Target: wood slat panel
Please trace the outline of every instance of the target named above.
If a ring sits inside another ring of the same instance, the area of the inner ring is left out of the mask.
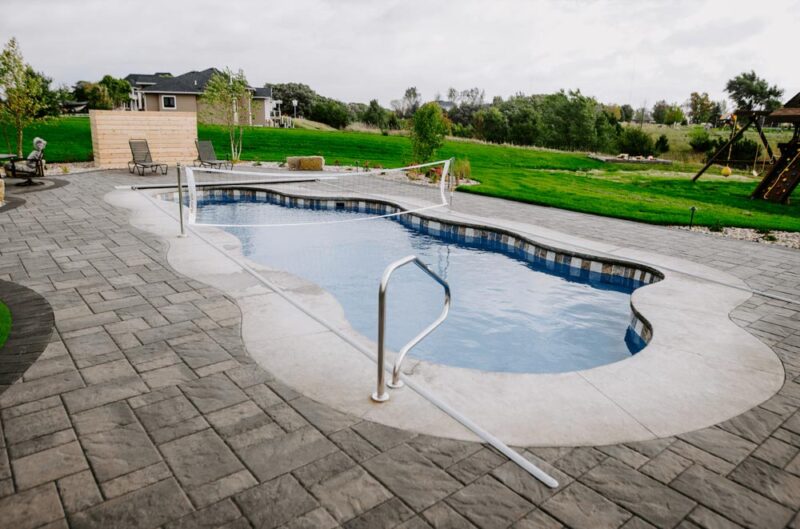
[[[128,143],[129,139],[147,139],[154,160],[172,165],[178,162],[190,163],[198,156],[194,142],[197,137],[197,117],[195,112],[163,112],[147,111],[143,112],[90,110],[90,122],[95,166],[102,168],[124,168],[131,159],[130,149]]]

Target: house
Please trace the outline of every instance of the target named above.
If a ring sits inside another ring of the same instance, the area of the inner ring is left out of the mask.
[[[124,78],[131,86],[131,91],[129,103],[125,107],[126,110],[145,110],[144,101],[143,89],[154,85],[165,78],[169,78],[173,77],[171,73],[167,72],[159,72],[154,74],[130,74]]]
[[[61,105],[61,109],[63,113],[73,115],[84,114],[88,113],[88,101],[63,101]]]
[[[178,76],[173,76],[168,73],[144,74],[130,74],[125,78],[131,85],[131,99],[127,109],[143,111],[187,111],[196,112],[202,121],[213,123],[221,121],[217,114],[204,103],[201,97],[208,82],[215,73],[222,73],[214,67],[201,71],[191,71]],[[243,124],[261,126],[276,126],[283,122],[280,112],[281,101],[273,100],[271,87],[250,87],[252,98],[248,108],[238,114],[239,121]]]

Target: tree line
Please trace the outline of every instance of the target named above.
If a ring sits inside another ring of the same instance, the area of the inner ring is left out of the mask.
[[[568,150],[623,152],[633,155],[660,154],[670,149],[666,136],[653,138],[635,125],[646,121],[667,125],[688,123],[718,125],[727,111],[726,101],[712,101],[707,92],[692,92],[684,105],[658,100],[651,109],[635,108],[629,104],[606,104],[577,90],[563,90],[550,94],[527,95],[519,93],[507,98],[496,97],[487,103],[484,91],[478,88],[463,90],[449,88],[445,101],[439,93],[432,103],[440,108],[442,130],[449,135],[500,143]],[[21,155],[22,130],[33,120],[59,115],[69,101],[84,101],[92,109],[112,109],[121,107],[129,100],[131,88],[127,81],[108,75],[96,82],[80,81],[73,87],[52,87],[52,79],[25,63],[16,40],[11,38],[0,55],[0,124],[5,132],[10,127],[17,132],[17,149]],[[283,101],[284,113],[294,112],[289,102],[297,101],[296,111],[299,116],[342,129],[356,121],[378,128],[386,134],[391,130],[403,129],[412,130],[414,117],[424,105],[422,95],[416,87],[407,87],[402,97],[391,102],[390,108],[383,108],[376,98],[367,103],[348,103],[320,95],[307,85],[300,83],[271,84],[274,99]],[[783,91],[750,71],[734,77],[726,83],[725,90],[737,109],[758,109],[771,110],[780,106]],[[249,86],[243,73],[238,72],[242,86]]]
[[[645,122],[667,125],[703,124],[713,127],[720,126],[728,112],[726,100],[713,101],[707,92],[692,92],[686,102],[681,104],[659,100],[650,108],[635,108],[629,104],[607,104],[585,95],[579,90],[562,90],[552,94],[527,95],[520,93],[505,99],[498,96],[487,103],[484,91],[476,87],[460,91],[450,87],[444,102],[438,93],[433,100],[442,108],[447,133],[454,136],[484,140],[488,142],[571,150],[607,152],[625,152],[632,155],[648,155],[666,152],[670,148],[665,134],[655,138],[634,126]],[[352,122],[361,122],[384,130],[409,128],[413,117],[423,105],[423,96],[415,86],[407,88],[402,97],[391,102],[391,108],[383,108],[376,99],[367,104],[342,102],[320,96],[307,85],[295,83],[273,85],[273,96],[284,101],[297,99],[299,115],[342,129]],[[737,109],[756,110],[773,110],[781,105],[782,90],[751,71],[736,76],[726,83],[725,90]]]

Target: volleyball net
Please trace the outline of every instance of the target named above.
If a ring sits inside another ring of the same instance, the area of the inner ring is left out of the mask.
[[[256,167],[231,170],[196,167],[185,167],[189,224],[223,227],[249,226],[253,227],[340,222],[350,222],[372,218],[390,217],[449,205],[453,187],[451,179],[451,159],[397,168],[377,168],[366,170],[293,171],[277,169],[262,171]],[[291,209],[311,209],[341,211],[358,214],[335,219],[324,215],[315,220],[307,215],[300,218]],[[243,206],[262,202],[282,206],[285,212],[273,207],[268,215]],[[211,214],[214,205],[233,203],[242,204],[242,208],[226,208],[223,216]]]

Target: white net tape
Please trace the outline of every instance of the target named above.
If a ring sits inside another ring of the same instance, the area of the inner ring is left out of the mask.
[[[451,159],[399,168],[360,171],[299,171],[277,170],[265,172],[254,170],[227,170],[193,167],[185,167],[188,202],[188,222],[192,224],[221,227],[261,227],[350,222],[401,215],[413,212],[447,206],[451,195],[450,167]],[[198,208],[221,199],[236,199],[242,197],[258,197],[271,203],[285,206],[318,209],[342,209],[363,214],[335,220],[328,217],[317,222],[306,219],[297,223],[290,213],[282,217],[273,214],[263,222],[253,223],[240,222],[235,218],[206,218]]]

